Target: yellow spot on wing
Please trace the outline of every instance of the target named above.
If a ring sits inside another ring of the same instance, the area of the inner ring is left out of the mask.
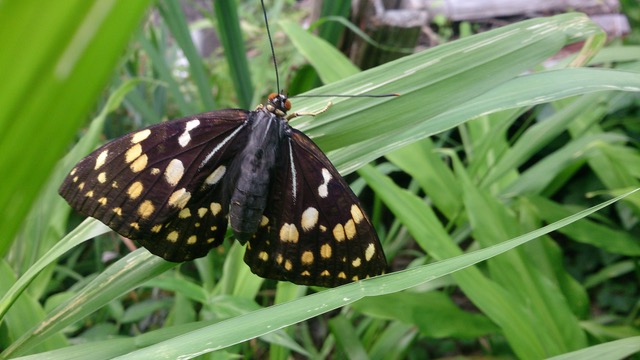
[[[155,233],[159,233],[162,228],[163,225],[162,224],[158,224],[156,225],[155,225],[151,228],[151,232]]]
[[[292,264],[290,260],[285,260],[285,262],[284,266],[285,270],[289,271],[293,268]]]
[[[356,224],[358,224],[364,219],[364,215],[362,211],[356,204],[352,205],[350,210],[351,214],[352,217]]]
[[[359,267],[361,264],[361,259],[358,257],[356,258],[352,261],[352,266],[355,268]]]
[[[203,218],[206,214],[208,210],[207,208],[199,208],[198,211],[198,216],[201,218]]]
[[[111,210],[117,215],[120,216],[122,216],[122,209],[120,207],[116,207]]]
[[[171,231],[167,236],[167,240],[171,242],[177,242],[179,235],[180,234],[176,231]]]
[[[148,129],[146,129],[135,133],[132,137],[131,142],[132,144],[136,144],[148,138],[151,133],[152,132]]]
[[[132,199],[135,199],[139,197],[144,189],[143,185],[140,181],[136,181],[128,188],[127,192],[128,196]]]
[[[135,173],[137,173],[145,169],[147,165],[148,160],[148,156],[145,154],[143,154],[137,158],[130,166],[131,171]]]
[[[101,183],[105,183],[106,181],[106,172],[102,172],[98,175],[97,180]]]
[[[286,223],[281,227],[279,235],[280,239],[280,240],[284,242],[288,242],[297,243],[299,238],[299,234],[297,229],[295,225]]]
[[[129,225],[136,230],[140,230],[139,224],[137,222],[133,222]]]
[[[190,236],[187,240],[187,244],[192,245],[196,243],[197,241],[197,237],[194,235]]]
[[[263,227],[267,226],[269,222],[269,219],[265,216],[263,215],[261,219],[260,226]]]
[[[338,274],[338,278],[345,279],[346,279],[346,274],[344,272],[341,272]]]
[[[151,201],[149,200],[144,200],[140,205],[138,209],[138,214],[142,217],[140,218],[146,219],[154,213],[155,207]]]
[[[264,252],[266,251],[261,251],[258,256],[259,260],[260,258],[261,260],[266,262],[267,261],[269,257],[268,253]]]
[[[125,154],[125,161],[126,163],[130,163],[132,162],[139,157],[142,153],[142,146],[139,144],[135,144],[135,145],[128,149],[126,153]]]
[[[85,195],[85,196],[90,198],[93,197],[94,193],[93,190],[88,191]]]
[[[374,255],[376,251],[375,247],[373,243],[370,243],[367,247],[365,251],[365,257],[366,261],[370,261]]]
[[[345,234],[344,227],[341,225],[343,224],[337,224],[334,228],[332,232],[333,232],[333,235],[336,241],[340,242],[344,241],[346,237]]]
[[[349,239],[350,240],[354,238],[356,234],[356,229],[355,224],[353,219],[349,219],[351,220],[348,220],[344,227],[345,235],[346,233],[347,239]]]
[[[320,275],[323,276],[330,276],[330,272],[327,270],[325,270],[321,272]]]
[[[180,188],[182,189],[177,190],[171,194],[168,200],[168,205],[177,207],[181,209],[184,208],[190,199],[191,195],[189,191],[188,193],[185,188]]]
[[[332,253],[332,249],[330,245],[331,244],[323,244],[320,249],[320,253],[321,257],[327,259],[331,257]]]
[[[213,203],[210,204],[210,208],[214,216],[218,216],[217,215],[222,209],[221,204],[213,202]]]
[[[313,263],[314,261],[314,256],[312,252],[310,251],[304,251],[301,257],[301,261],[303,265],[309,265]]]
[[[180,211],[178,216],[183,219],[187,218],[191,216],[191,213],[189,208],[185,208]]]
[[[282,264],[283,260],[283,258],[282,254],[277,254],[276,258],[276,262],[279,264]]]
[[[106,197],[103,197],[99,199],[98,202],[99,203],[104,206],[105,205],[107,204],[108,200]]]
[[[98,169],[105,164],[109,151],[107,150],[103,150],[98,156],[96,159],[96,161],[94,169],[96,170]]]

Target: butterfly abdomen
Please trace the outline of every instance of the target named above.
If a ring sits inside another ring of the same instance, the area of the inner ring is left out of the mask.
[[[261,108],[250,116],[250,130],[249,138],[244,149],[231,165],[232,177],[237,180],[229,182],[234,185],[230,192],[231,196],[229,207],[230,224],[236,238],[243,243],[250,239],[256,232],[261,221],[266,206],[272,176],[279,156],[280,142],[283,136],[287,125],[285,120]]]

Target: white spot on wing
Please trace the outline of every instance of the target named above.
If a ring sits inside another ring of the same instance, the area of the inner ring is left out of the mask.
[[[224,175],[226,172],[226,167],[223,165],[221,165],[212,172],[205,180],[205,184],[209,185],[213,185],[217,184]]]
[[[318,188],[318,193],[320,197],[325,198],[328,196],[328,186],[329,182],[332,178],[332,176],[328,169],[324,168],[322,170],[323,182]]]
[[[188,121],[186,124],[186,128],[185,126],[186,131],[190,131],[199,126],[200,122],[198,119],[193,119],[195,120]]]
[[[183,147],[187,146],[191,139],[189,132],[198,126],[199,126],[200,122],[198,119],[193,119],[195,120],[191,120],[186,123],[184,132],[181,134],[178,140],[179,144]]]
[[[319,213],[317,209],[313,207],[308,207],[302,214],[301,223],[303,231],[307,231],[311,230],[317,225]]]
[[[190,135],[188,131],[184,131],[180,136],[178,140],[179,143],[181,147],[185,147],[190,141],[191,139]]]
[[[176,186],[184,174],[184,166],[181,161],[177,159],[173,159],[168,165],[164,173],[165,178],[168,183],[172,186]]]

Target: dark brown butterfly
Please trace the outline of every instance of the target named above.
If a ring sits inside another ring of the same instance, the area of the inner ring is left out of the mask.
[[[109,142],[79,162],[65,179],[59,192],[75,210],[101,221],[123,236],[136,240],[151,252],[169,261],[180,262],[204,256],[223,241],[229,223],[236,239],[247,246],[245,261],[254,273],[265,278],[290,281],[297,284],[331,287],[381,274],[386,270],[386,260],[375,231],[353,192],[321,150],[303,133],[289,126],[286,114],[292,105],[284,94],[271,94],[267,104],[254,111],[228,109],[204,113],[152,126]]]

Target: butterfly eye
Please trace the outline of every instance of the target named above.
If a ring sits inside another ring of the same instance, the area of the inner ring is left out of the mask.
[[[279,95],[280,94],[274,93],[270,93],[268,96],[268,100],[269,102],[273,102]]]
[[[285,107],[286,111],[289,111],[291,108],[291,103],[287,98],[284,103],[284,109]]]

